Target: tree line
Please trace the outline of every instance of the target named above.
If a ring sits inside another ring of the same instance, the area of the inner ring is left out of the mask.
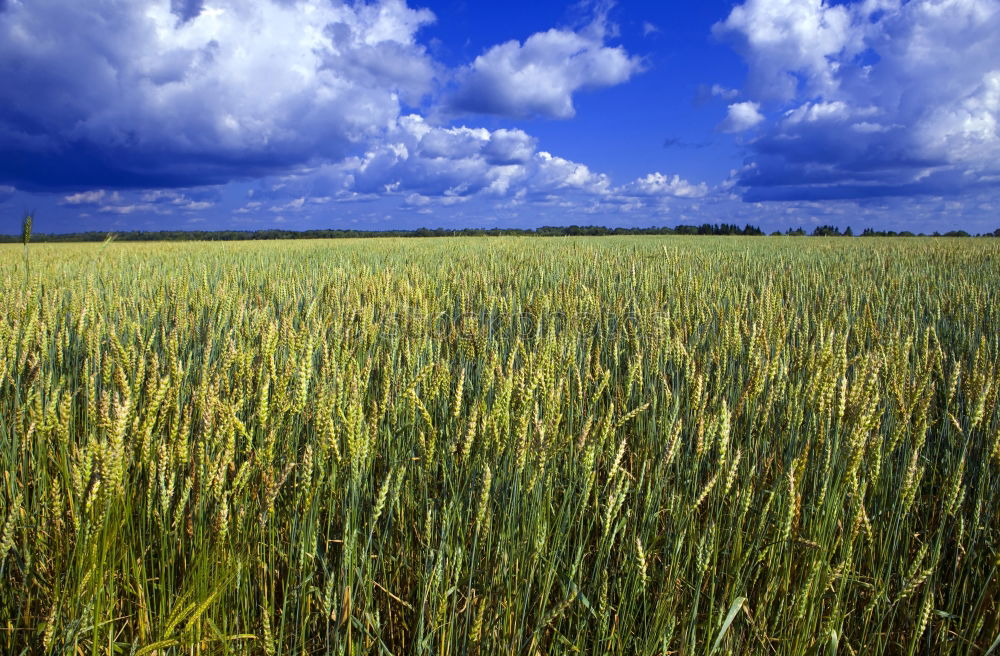
[[[704,223],[700,225],[685,225],[637,228],[593,226],[545,226],[534,229],[506,228],[478,229],[474,228],[452,229],[372,230],[324,229],[299,231],[270,229],[251,231],[230,230],[196,231],[173,230],[151,231],[136,230],[113,233],[94,231],[67,233],[34,234],[31,239],[35,242],[100,242],[112,237],[117,241],[233,241],[256,240],[364,238],[389,237],[401,238],[479,236],[535,236],[539,237],[648,235],[765,236],[765,232],[753,225],[719,224]],[[834,225],[817,226],[810,234],[801,228],[789,229],[784,232],[776,231],[770,235],[803,236],[855,236],[850,227],[843,231]],[[948,237],[971,237],[967,231],[959,230],[928,235],[906,231],[877,231],[867,227],[859,236],[870,237],[943,236]],[[0,235],[0,243],[15,243],[23,240],[21,235]],[[994,232],[978,235],[1000,237],[999,229]]]

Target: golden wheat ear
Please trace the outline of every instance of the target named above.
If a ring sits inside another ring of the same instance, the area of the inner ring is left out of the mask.
[[[30,240],[32,231],[32,226],[35,212],[26,210],[22,218],[22,233],[21,238],[23,244],[27,244]]]

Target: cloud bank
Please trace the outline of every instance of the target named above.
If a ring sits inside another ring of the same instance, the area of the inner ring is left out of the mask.
[[[371,160],[357,173],[357,187],[365,189],[396,143],[412,143],[415,137],[401,140],[402,108],[447,106],[459,112],[562,118],[573,116],[573,95],[581,90],[624,83],[640,66],[622,47],[606,46],[604,13],[580,31],[554,29],[495,46],[458,71],[449,71],[433,60],[418,39],[421,28],[436,20],[430,10],[410,8],[404,0],[346,3],[329,0],[264,0],[260,2],[183,0],[68,2],[61,0],[12,0],[0,14],[0,145],[0,183],[34,191],[189,187],[283,174],[363,157]],[[432,132],[408,161],[406,179],[420,188],[434,180],[470,178],[469,184],[504,187],[505,167],[522,166],[529,138],[523,134],[494,134],[477,160],[434,151],[478,143],[471,132]],[[452,91],[445,98],[440,91],[450,83]]]
[[[658,199],[701,198],[710,192],[708,185],[691,183],[677,175],[669,176],[656,172],[629,183],[615,186],[607,175],[592,170],[587,166],[539,149],[534,138],[522,130],[473,128],[465,126],[445,127],[433,125],[420,115],[413,114],[400,117],[380,141],[363,154],[299,174],[284,177],[278,185],[263,185],[244,208],[245,212],[306,210],[302,203],[292,208],[279,199],[292,198],[321,198],[327,201],[369,199],[393,195],[406,198],[410,206],[452,205],[473,200],[499,202],[551,202],[560,197],[575,206],[598,201],[620,204],[640,201],[647,204]],[[270,206],[261,203],[263,197],[273,202]]]
[[[408,208],[455,206],[476,199],[511,208],[525,202],[566,206],[644,206],[667,200],[700,198],[709,193],[708,186],[657,172],[617,187],[604,173],[538,148],[537,139],[520,129],[441,124],[427,116],[491,114],[514,118],[566,119],[574,115],[573,97],[581,91],[624,83],[643,68],[641,59],[608,42],[615,29],[607,20],[607,3],[595,7],[590,21],[577,29],[551,29],[489,48],[467,65],[449,71],[433,59],[419,40],[421,29],[436,20],[430,11],[410,8],[403,0],[345,3],[328,0],[264,0],[256,4],[230,0],[156,0],[144,3],[110,0],[79,4],[57,0],[10,1],[0,19],[0,139],[0,183],[7,189],[59,192],[58,204],[87,216],[188,215],[216,207],[222,184],[254,180],[254,195],[235,211],[240,217],[261,214],[282,221],[328,203],[399,197]]]
[[[218,0],[205,7],[200,2],[107,0],[75,4],[57,0],[11,1],[0,17],[0,151],[0,179],[22,188],[109,186],[144,187],[211,183],[281,171],[319,159],[340,159],[396,120],[402,102],[417,103],[432,87],[436,67],[415,35],[434,18],[430,11],[409,9],[402,0],[384,0],[377,4],[344,4],[321,0],[245,2]]]
[[[714,26],[715,35],[731,44],[746,60],[750,70],[745,91],[751,100],[731,105],[722,129],[735,132],[754,127],[761,133],[750,142],[751,160],[738,177],[748,200],[826,199],[961,193],[996,186],[1000,179],[1000,5],[994,0],[867,0],[834,4],[821,0],[749,0],[734,8],[726,20]]]

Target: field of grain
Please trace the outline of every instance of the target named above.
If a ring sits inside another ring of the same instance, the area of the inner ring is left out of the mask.
[[[1000,244],[997,240],[645,237],[637,238],[496,238],[224,243],[41,245],[23,248],[0,245],[0,652],[7,654],[790,654],[985,654],[1000,634],[1000,380]]]

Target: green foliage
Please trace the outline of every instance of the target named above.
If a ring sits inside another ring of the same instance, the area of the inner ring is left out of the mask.
[[[11,654],[729,654],[984,654],[1000,633],[997,546],[1000,542],[1000,380],[1000,245],[996,241],[645,237],[549,239],[409,239],[173,244],[49,244],[33,247],[35,286],[20,285],[15,245],[0,247],[0,620],[0,653]]]

